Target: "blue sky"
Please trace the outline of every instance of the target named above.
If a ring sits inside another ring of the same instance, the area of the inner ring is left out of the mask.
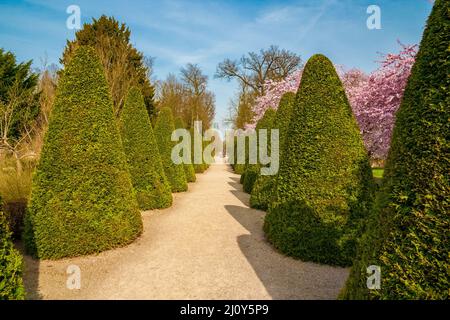
[[[221,122],[227,112],[228,105],[237,87],[236,83],[213,78],[217,64],[225,58],[238,58],[244,53],[268,47],[273,44],[300,54],[305,61],[314,53],[324,53],[335,63],[349,67],[359,67],[366,71],[374,70],[379,52],[398,51],[397,39],[407,44],[419,43],[426,20],[433,5],[429,0],[315,0],[281,1],[232,0],[224,1],[183,1],[179,0],[163,1],[120,1],[42,0],[10,1],[0,0],[0,47],[14,52],[19,60],[34,60],[35,66],[39,66],[41,59],[47,56],[48,63],[57,63],[67,40],[73,39],[75,31],[66,29],[66,8],[73,3],[80,7],[82,23],[91,21],[91,17],[98,17],[102,14],[111,15],[130,26],[133,44],[147,55],[155,57],[155,76],[159,79],[164,79],[168,73],[178,73],[180,67],[190,62],[199,64],[210,79],[209,87],[216,95],[217,122]],[[381,30],[369,30],[366,26],[367,15],[366,10],[371,3],[381,7]]]

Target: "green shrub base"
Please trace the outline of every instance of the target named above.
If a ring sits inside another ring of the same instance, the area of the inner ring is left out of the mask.
[[[286,255],[306,261],[314,262],[345,267],[350,266],[355,255],[356,247],[356,240],[352,232],[357,232],[345,225],[345,221],[333,220],[335,221],[327,221],[312,208],[304,204],[297,202],[290,202],[271,207],[265,219],[264,230],[270,242],[279,250]]]
[[[262,210],[267,211],[272,198],[274,189],[276,184],[276,178],[273,176],[266,176],[260,175],[256,180],[251,193],[250,200],[250,206],[253,208]]]

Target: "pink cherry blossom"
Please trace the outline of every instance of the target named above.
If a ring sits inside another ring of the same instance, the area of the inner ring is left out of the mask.
[[[348,69],[341,66],[335,66],[345,88],[350,103],[359,125],[364,142],[371,158],[385,160],[389,149],[392,132],[395,120],[395,114],[400,105],[404,90],[414,62],[417,51],[417,45],[404,45],[399,42],[401,49],[399,53],[383,55],[378,68],[368,75],[356,68]],[[276,109],[283,94],[287,92],[297,92],[303,70],[299,70],[280,82],[267,81],[265,85],[266,94],[258,98],[253,108],[254,116],[254,124],[247,124],[246,128],[252,129],[268,108]]]

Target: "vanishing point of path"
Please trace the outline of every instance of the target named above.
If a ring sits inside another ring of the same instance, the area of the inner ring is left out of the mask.
[[[197,182],[189,185],[189,192],[175,194],[173,207],[166,209],[143,212],[144,231],[141,237],[126,247],[108,251],[96,255],[53,261],[37,261],[26,256],[25,282],[30,298],[57,299],[335,299],[343,286],[349,270],[304,262],[280,255],[266,240],[262,228],[265,212],[248,208],[249,195],[243,192],[237,175],[225,164],[215,164],[210,167],[206,173],[197,175]],[[66,288],[67,275],[66,268],[73,264],[81,268],[81,290],[70,290]]]

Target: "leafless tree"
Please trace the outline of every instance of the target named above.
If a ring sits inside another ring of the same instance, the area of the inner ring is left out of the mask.
[[[264,83],[268,80],[281,80],[295,71],[301,66],[302,62],[301,57],[285,49],[279,49],[278,46],[270,46],[267,50],[262,49],[259,53],[251,52],[237,60],[226,59],[217,66],[215,77],[229,80],[233,79],[237,79],[243,86],[251,88],[257,96],[261,96],[265,94],[264,87]]]

